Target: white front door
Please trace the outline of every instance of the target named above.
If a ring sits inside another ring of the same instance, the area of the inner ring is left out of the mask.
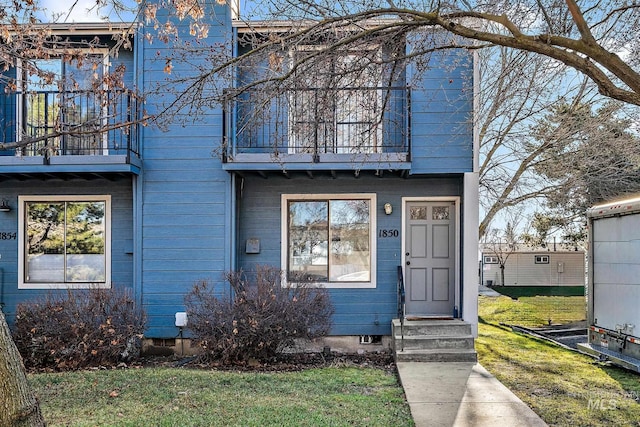
[[[456,254],[455,245],[456,209],[454,201],[433,202],[419,201],[410,201],[405,204],[405,216],[404,243],[405,253],[404,259],[406,299],[406,316],[452,316],[455,304],[456,262],[455,258]]]

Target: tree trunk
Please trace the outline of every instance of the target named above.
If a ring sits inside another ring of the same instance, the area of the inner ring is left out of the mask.
[[[46,425],[42,416],[39,405],[28,383],[22,359],[13,341],[3,313],[0,309],[0,426],[15,427],[37,427]]]

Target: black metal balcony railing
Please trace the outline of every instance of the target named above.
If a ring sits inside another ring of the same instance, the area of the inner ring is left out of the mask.
[[[232,161],[239,154],[313,154],[315,159],[322,154],[364,154],[409,153],[410,105],[410,90],[405,87],[363,87],[339,89],[295,89],[268,100],[258,91],[249,91],[235,98],[226,105],[225,121],[226,161]]]
[[[132,94],[124,91],[106,91],[102,92],[78,91],[67,92],[47,91],[35,91],[4,95],[4,123],[1,123],[5,135],[12,135],[18,142],[33,138],[34,142],[25,147],[17,149],[16,155],[30,156],[83,155],[97,156],[104,155],[116,155],[139,156],[136,119],[137,115],[137,100]]]

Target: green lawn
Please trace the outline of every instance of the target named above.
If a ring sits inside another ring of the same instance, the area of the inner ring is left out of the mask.
[[[506,319],[528,318],[544,320],[542,313],[553,312],[555,307],[575,307],[564,311],[562,322],[571,322],[583,319],[578,303],[571,302],[573,297],[523,297],[516,301],[506,297],[480,297],[480,315],[479,336],[476,343],[480,363],[523,400],[551,426],[640,426],[640,376],[618,368],[604,365],[587,356],[564,349],[551,343],[515,333],[510,328],[499,326]]]
[[[502,297],[480,297],[479,310],[480,322],[503,323],[531,327],[542,326],[550,324],[563,324],[586,320],[586,301],[584,296],[539,296],[521,297],[516,300],[504,296]]]
[[[146,368],[38,374],[30,377],[39,397],[43,413],[49,426],[412,426],[413,422],[401,388],[395,375],[381,369],[352,367],[331,367],[288,373],[232,372],[174,368]]]

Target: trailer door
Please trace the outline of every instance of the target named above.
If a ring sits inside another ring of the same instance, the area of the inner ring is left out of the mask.
[[[595,325],[612,330],[629,325],[635,325],[634,336],[640,332],[640,250],[640,213],[620,216],[594,218],[592,222],[592,260],[590,264],[593,281],[593,321]]]

